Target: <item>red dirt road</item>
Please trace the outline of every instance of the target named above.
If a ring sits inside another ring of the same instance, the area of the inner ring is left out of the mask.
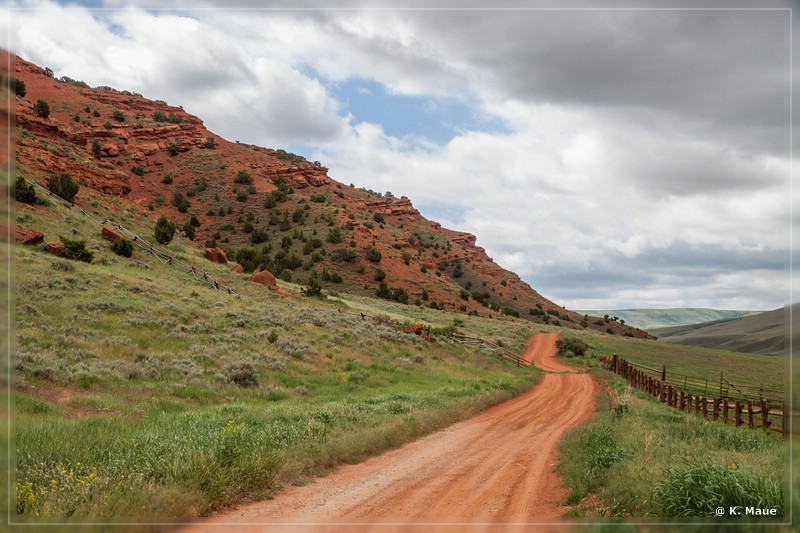
[[[328,476],[302,487],[292,487],[271,500],[251,504],[186,529],[184,533],[219,532],[236,525],[236,531],[319,531],[352,531],[355,524],[362,524],[357,530],[391,531],[408,529],[408,524],[427,524],[420,530],[428,531],[439,525],[442,530],[459,531],[459,524],[494,532],[498,528],[530,531],[530,524],[555,521],[567,508],[557,503],[567,494],[553,470],[556,460],[556,445],[567,430],[590,417],[594,410],[596,385],[589,375],[573,373],[546,373],[540,383],[518,397],[493,407],[468,420],[460,422],[405,446],[357,464],[343,466]],[[531,336],[524,357],[542,369],[556,372],[575,370],[560,364],[555,358],[556,333]]]

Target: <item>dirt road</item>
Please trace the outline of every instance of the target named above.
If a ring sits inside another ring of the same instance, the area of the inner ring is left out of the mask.
[[[523,524],[552,521],[567,509],[557,503],[567,494],[553,470],[556,460],[555,448],[564,433],[591,415],[594,409],[596,387],[589,374],[547,373],[535,387],[514,399],[495,406],[470,419],[359,464],[343,466],[328,476],[303,487],[293,487],[271,500],[248,505],[187,529],[186,533],[217,532],[237,524],[236,531],[318,531],[324,523],[326,530],[351,531],[354,524],[381,522],[381,526],[360,526],[359,530],[391,531],[407,529],[407,523],[426,523],[425,532],[437,525],[448,531],[459,531],[455,524],[473,523],[480,529],[496,531],[499,523],[520,531],[531,530]],[[542,369],[559,372],[572,369],[560,364],[555,357],[556,333],[531,336],[524,357]],[[276,523],[320,523],[316,526],[285,526],[276,529]]]

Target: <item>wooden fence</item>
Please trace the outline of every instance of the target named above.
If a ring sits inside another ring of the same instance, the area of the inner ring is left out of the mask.
[[[609,362],[608,368],[628,381],[631,386],[641,390],[676,409],[700,416],[706,419],[721,420],[725,423],[732,422],[738,427],[745,425],[751,428],[760,427],[765,430],[772,430],[780,432],[786,437],[789,431],[788,412],[784,401],[769,400],[763,393],[774,390],[769,388],[752,389],[751,394],[756,390],[760,391],[759,397],[749,398],[744,391],[748,387],[738,387],[726,381],[721,373],[719,390],[715,386],[713,391],[721,393],[714,397],[674,386],[675,381],[666,379],[666,367],[662,367],[660,373],[653,375],[658,370],[632,363],[613,355]],[[732,397],[727,394],[732,388],[745,397]],[[708,381],[704,385],[708,390]]]
[[[528,366],[528,363],[518,355],[508,350],[504,347],[492,341],[480,338],[459,334],[454,332],[450,334],[450,338],[467,345],[476,346],[484,345],[490,347],[495,355],[512,363],[519,367]]]

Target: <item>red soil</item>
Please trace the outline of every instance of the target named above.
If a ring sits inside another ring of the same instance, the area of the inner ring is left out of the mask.
[[[558,504],[568,493],[553,470],[556,462],[556,446],[566,431],[591,416],[594,410],[596,385],[589,375],[547,373],[539,384],[517,398],[493,407],[474,417],[402,447],[356,465],[343,466],[330,475],[305,486],[290,488],[272,500],[251,504],[186,529],[184,533],[219,531],[236,526],[236,531],[348,531],[357,530],[396,531],[409,529],[410,525],[425,524],[423,530],[459,531],[469,525],[469,530],[529,530],[534,523],[539,531],[558,527],[558,517],[569,508]],[[543,369],[555,371],[571,370],[555,360],[555,333],[530,338],[525,357]]]

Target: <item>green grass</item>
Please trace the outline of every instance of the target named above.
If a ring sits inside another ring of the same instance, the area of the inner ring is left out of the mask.
[[[667,366],[667,378],[687,375],[708,381],[708,394],[711,395],[719,386],[720,369],[724,371],[724,378],[735,384],[758,388],[762,384],[768,388],[783,389],[786,375],[786,360],[782,357],[743,353],[673,344],[644,340],[610,336],[597,336],[588,341],[591,346],[589,354],[593,356],[606,355],[614,353],[631,362],[660,370],[663,364]]]
[[[566,503],[578,506],[570,513],[575,516],[602,517],[657,517],[661,520],[673,517],[706,517],[718,506],[751,505],[776,507],[781,515],[789,509],[784,494],[786,486],[786,442],[776,433],[735,427],[679,412],[644,395],[615,378],[598,400],[598,414],[569,433],[562,442],[558,469],[570,491]]]
[[[66,262],[29,247],[16,247],[16,312],[14,476],[16,519],[36,522],[47,519],[130,518],[139,519],[206,515],[236,503],[270,496],[283,487],[402,444],[511,397],[529,387],[541,373],[535,369],[517,369],[480,348],[468,348],[441,337],[435,345],[399,330],[403,324],[422,321],[439,328],[454,323],[454,315],[352,296],[323,300],[280,296],[204,259],[186,243],[176,242],[187,259],[236,291],[232,296],[212,290],[189,276],[138,252],[129,260],[115,255],[99,237],[100,229],[55,206],[26,211],[26,225],[44,230],[51,241],[64,231],[58,216],[69,216],[71,238],[84,238],[99,260],[93,264]],[[460,319],[461,326],[519,351],[533,329],[519,320]],[[246,387],[231,381],[234,369],[247,373]],[[284,289],[299,295],[298,286],[281,283]]]

